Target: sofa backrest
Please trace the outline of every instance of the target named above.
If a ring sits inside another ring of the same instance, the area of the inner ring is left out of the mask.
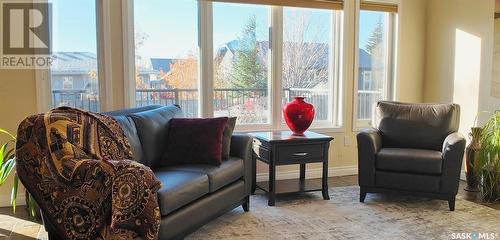
[[[382,136],[382,147],[406,148],[410,148],[436,150],[441,150],[445,138],[451,133],[458,131],[460,115],[460,107],[456,104],[415,104],[381,101],[377,103],[375,118],[375,122]]]
[[[169,121],[173,118],[182,117],[182,112],[179,106],[175,105],[164,106],[158,105],[121,110],[117,111],[104,113],[115,118],[122,127],[129,141],[136,161],[141,163],[154,169],[160,166],[161,158],[166,145],[166,141],[168,134],[168,129]]]

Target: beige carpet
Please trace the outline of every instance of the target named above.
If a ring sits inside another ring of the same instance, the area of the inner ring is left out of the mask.
[[[359,187],[339,187],[330,189],[331,201],[322,200],[320,192],[314,193],[278,197],[274,208],[267,206],[267,198],[262,195],[255,195],[251,197],[251,205],[250,212],[245,213],[240,207],[222,216],[190,235],[187,239],[427,239],[453,239],[457,237],[454,233],[472,233],[471,239],[482,239],[473,234],[493,233],[494,239],[500,239],[500,211],[457,198],[456,211],[450,212],[446,201],[424,199],[411,197],[376,194],[368,194],[365,203],[359,203]]]

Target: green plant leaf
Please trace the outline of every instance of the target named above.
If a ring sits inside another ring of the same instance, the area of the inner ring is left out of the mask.
[[[17,194],[18,189],[18,185],[19,179],[17,174],[14,175],[14,180],[11,193],[11,202],[14,214],[16,212]]]
[[[8,135],[12,140],[16,140],[16,136],[15,136],[7,131],[3,129],[0,128],[0,133],[2,133]]]
[[[488,201],[495,201],[500,199],[500,110],[497,110],[484,125],[481,140],[481,147],[480,156],[478,160],[475,164],[476,173],[480,181],[480,184],[483,200]]]
[[[8,143],[3,144],[0,148],[0,166],[3,165],[4,160],[6,159],[6,155],[9,155],[5,153]]]
[[[10,159],[15,158],[15,154],[14,150],[16,149],[13,148],[8,151],[7,152],[5,155],[6,157],[3,159]]]
[[[28,211],[31,217],[34,218],[36,217],[37,205],[37,204],[32,195],[28,192],[26,198]]]
[[[0,185],[2,185],[5,181],[9,175],[15,165],[15,158],[14,158],[7,160],[4,165],[1,166],[0,171],[1,176],[0,177]]]

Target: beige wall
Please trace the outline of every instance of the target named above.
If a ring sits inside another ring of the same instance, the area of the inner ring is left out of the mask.
[[[424,86],[424,101],[429,102],[455,102],[460,104],[462,112],[460,132],[466,134],[474,123],[474,117],[478,111],[492,111],[500,107],[500,100],[493,98],[490,94],[492,73],[493,45],[493,22],[494,0],[429,0],[427,8],[427,23],[426,72]]]
[[[400,35],[399,44],[399,70],[398,81],[396,84],[396,99],[405,102],[423,102],[423,87],[425,59],[426,27],[427,22],[426,17],[426,0],[403,0],[401,4]]]
[[[27,116],[36,112],[36,93],[34,71],[30,70],[25,70],[21,71],[15,70],[0,70],[0,128],[4,129],[14,134],[16,133],[18,123],[19,123]],[[10,194],[12,183],[12,177],[10,177],[8,181],[2,186],[0,188],[0,206],[5,206],[10,204]],[[3,143],[8,139],[3,136],[0,136],[0,143]],[[18,190],[20,194],[25,192],[22,187]],[[24,198],[20,197],[18,202],[22,202],[24,205]]]
[[[423,85],[425,42],[425,26],[426,0],[402,0],[400,26],[401,32],[399,40],[400,44],[398,80],[396,95],[399,101],[421,102],[423,98]],[[0,111],[3,115],[0,119],[0,128],[5,128],[14,131],[21,120],[26,116],[37,112],[36,105],[36,87],[34,71],[28,70],[1,70],[0,75]],[[334,168],[334,172],[340,174],[344,173],[355,172],[357,163],[355,132],[353,130],[352,108],[354,81],[351,74],[345,74],[344,85],[344,117],[345,132],[335,133],[328,133],[336,139],[331,143],[330,160],[330,167]],[[112,85],[111,96],[107,97],[112,100],[112,109],[119,109],[124,107],[123,80],[124,76],[123,69],[121,18],[121,0],[111,0],[110,5],[111,56],[111,67]],[[10,182],[0,188],[0,206],[8,201],[10,190]],[[279,171],[285,171],[296,170],[296,168],[280,168]],[[263,166],[259,166],[259,172],[265,172]],[[348,144],[344,144],[344,139],[347,135]],[[354,56],[346,56],[346,62]],[[348,43],[354,48],[353,42]],[[353,69],[348,67],[345,69]],[[320,166],[312,166],[316,168]]]

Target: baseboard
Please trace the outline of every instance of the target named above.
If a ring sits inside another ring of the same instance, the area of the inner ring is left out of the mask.
[[[358,174],[358,169],[357,165],[351,165],[353,166],[334,167],[328,168],[328,177],[341,176],[354,175]],[[278,171],[276,175],[276,180],[293,179],[299,177],[299,170],[294,170],[292,171]],[[306,179],[322,178],[322,168],[317,168],[315,169],[306,169]],[[268,173],[258,173],[256,177],[256,182],[264,181],[268,181]]]
[[[7,195],[4,195],[0,196],[0,207],[11,207],[10,194]],[[24,192],[18,192],[16,202],[16,206],[21,206],[26,205],[25,194]]]

